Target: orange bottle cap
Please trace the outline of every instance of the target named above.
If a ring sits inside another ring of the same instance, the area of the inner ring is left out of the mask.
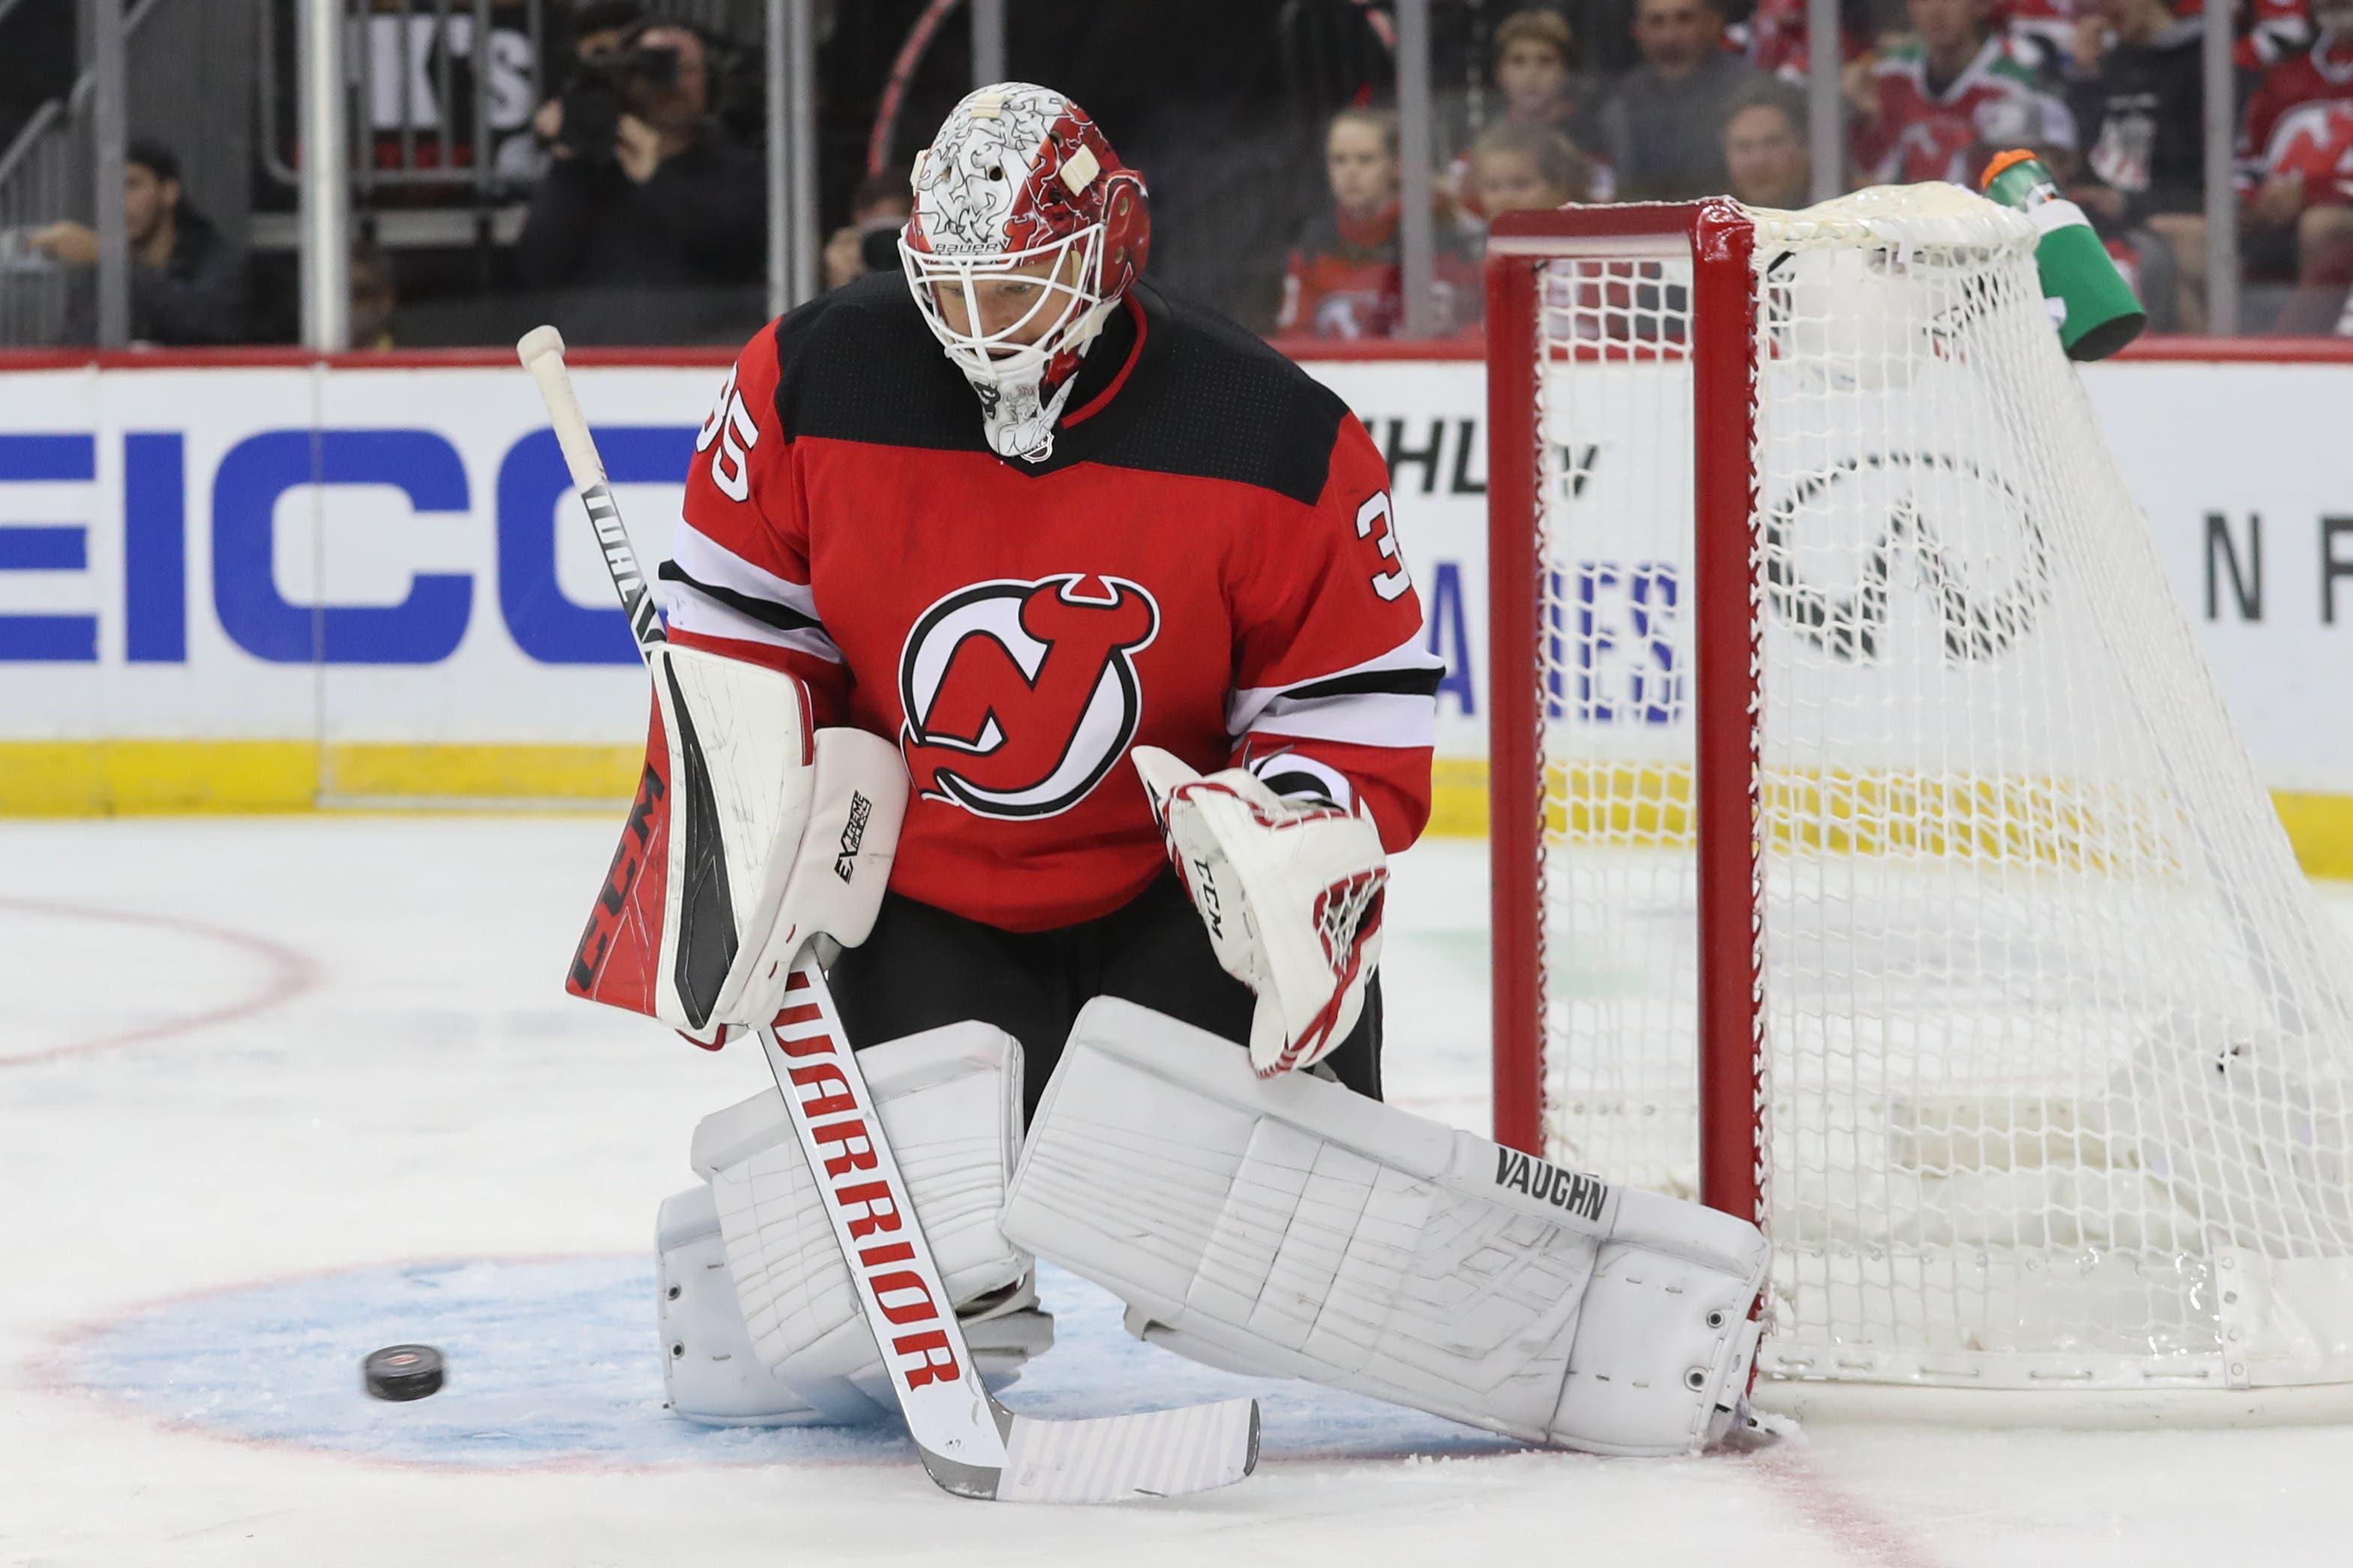
[[[1979,180],[1980,190],[1987,188],[2003,173],[2021,163],[2035,161],[2037,155],[2030,150],[2011,149],[1997,153],[1987,165]]]

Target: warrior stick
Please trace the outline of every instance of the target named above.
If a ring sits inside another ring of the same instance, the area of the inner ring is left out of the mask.
[[[1104,1417],[1057,1421],[1008,1412],[982,1384],[813,947],[803,947],[791,970],[783,1006],[775,1020],[754,1030],[768,1062],[925,1469],[939,1486],[955,1495],[994,1500],[1093,1502],[1201,1491],[1238,1481],[1253,1471],[1259,1452],[1259,1410],[1251,1399]],[[638,567],[565,364],[563,339],[552,326],[541,326],[520,340],[518,354],[536,382],[641,655],[649,659],[667,639],[649,585]]]

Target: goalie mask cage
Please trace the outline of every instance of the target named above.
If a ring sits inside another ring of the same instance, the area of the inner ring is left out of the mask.
[[[1871,191],[1796,214],[1722,202],[1517,214],[1497,222],[1488,252],[1495,1135],[1566,1164],[1757,1216],[1775,1244],[1761,1372],[1799,1384],[2027,1390],[2255,1390],[2353,1382],[2353,960],[2299,871],[2045,312],[2028,219],[1949,185]],[[2284,1395],[2221,1402],[2260,1419],[2300,1397]]]

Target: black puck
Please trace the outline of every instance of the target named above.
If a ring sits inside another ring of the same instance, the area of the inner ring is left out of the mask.
[[[366,1356],[363,1367],[364,1390],[372,1396],[381,1400],[403,1402],[424,1398],[441,1389],[444,1379],[444,1360],[436,1348],[421,1344],[398,1344],[380,1349]]]

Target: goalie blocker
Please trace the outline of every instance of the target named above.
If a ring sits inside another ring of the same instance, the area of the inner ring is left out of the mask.
[[[1083,1010],[1033,1122],[998,1225],[1008,1241],[1104,1286],[1127,1302],[1130,1331],[1191,1358],[1240,1373],[1303,1377],[1532,1441],[1610,1455],[1661,1456],[1695,1452],[1728,1431],[1744,1404],[1759,1331],[1753,1318],[1770,1250],[1756,1225],[1696,1205],[1579,1175],[1295,1072],[1261,1080],[1229,1041],[1109,997]]]

